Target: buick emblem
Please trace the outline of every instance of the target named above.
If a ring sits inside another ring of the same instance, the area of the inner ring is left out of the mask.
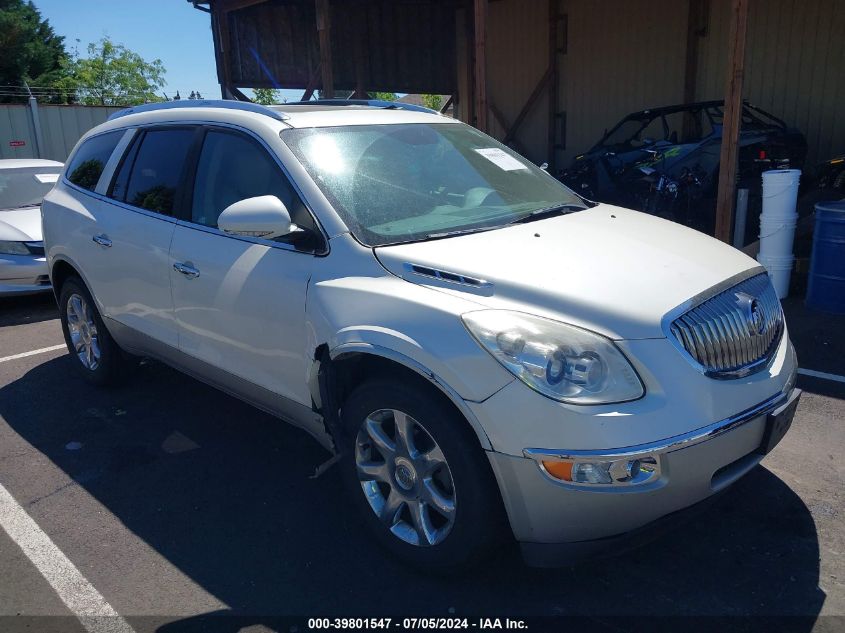
[[[760,335],[764,332],[766,324],[765,313],[758,299],[746,293],[736,293],[737,301],[745,318],[749,333],[753,336]]]

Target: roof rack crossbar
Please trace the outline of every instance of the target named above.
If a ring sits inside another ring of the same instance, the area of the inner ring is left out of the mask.
[[[207,107],[246,111],[264,115],[280,121],[284,121],[290,118],[283,113],[253,102],[248,102],[229,100],[186,100],[152,103],[129,107],[109,115],[108,120],[112,120],[132,114],[162,110],[196,107]]]
[[[367,106],[386,109],[397,109],[435,114],[441,114],[436,110],[419,105],[404,103],[398,101],[376,100],[352,99],[316,99],[316,100],[288,102],[281,106],[299,105],[308,106],[306,105],[347,106]]]

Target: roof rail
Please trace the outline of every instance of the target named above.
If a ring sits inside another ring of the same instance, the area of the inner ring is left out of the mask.
[[[127,115],[153,111],[194,107],[219,108],[251,112],[265,115],[280,121],[284,121],[289,118],[282,112],[276,111],[257,103],[231,100],[190,100],[185,100],[151,103],[126,108],[110,115],[107,120],[113,120]]]
[[[317,99],[308,101],[288,102],[280,105],[283,107],[293,105],[304,105],[351,106],[367,106],[386,109],[397,109],[422,112],[433,114],[440,114],[438,111],[419,105],[404,103],[398,101],[376,100],[350,99]]]

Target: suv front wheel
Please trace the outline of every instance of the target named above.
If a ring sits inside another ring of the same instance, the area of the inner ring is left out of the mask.
[[[466,421],[438,395],[410,383],[378,378],[362,384],[346,400],[341,413],[347,440],[343,470],[353,498],[365,522],[381,544],[403,561],[428,571],[451,570],[465,567],[479,560],[499,539],[502,533],[502,507],[488,461]]]

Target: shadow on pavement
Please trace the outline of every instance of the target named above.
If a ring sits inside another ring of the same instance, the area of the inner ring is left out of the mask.
[[[58,314],[55,298],[51,292],[32,295],[26,295],[18,297],[0,297],[0,327],[18,325],[28,323],[36,323],[57,318]]]
[[[262,623],[275,616],[581,616],[705,616],[804,616],[809,629],[825,597],[819,588],[819,544],[810,511],[791,489],[766,469],[759,466],[718,500],[710,512],[656,542],[616,558],[595,561],[575,568],[539,571],[524,567],[513,548],[464,577],[423,577],[388,558],[368,538],[342,495],[336,468],[313,480],[309,477],[328,456],[310,437],[240,402],[158,364],[145,363],[132,385],[113,391],[95,390],[74,376],[66,356],[46,362],[0,390],[0,414],[13,429],[83,487],[129,529],[192,580],[247,620]],[[245,623],[208,614],[163,624],[162,631],[206,630],[215,622],[223,630]],[[69,440],[82,442],[82,450],[68,451],[64,447]]]

